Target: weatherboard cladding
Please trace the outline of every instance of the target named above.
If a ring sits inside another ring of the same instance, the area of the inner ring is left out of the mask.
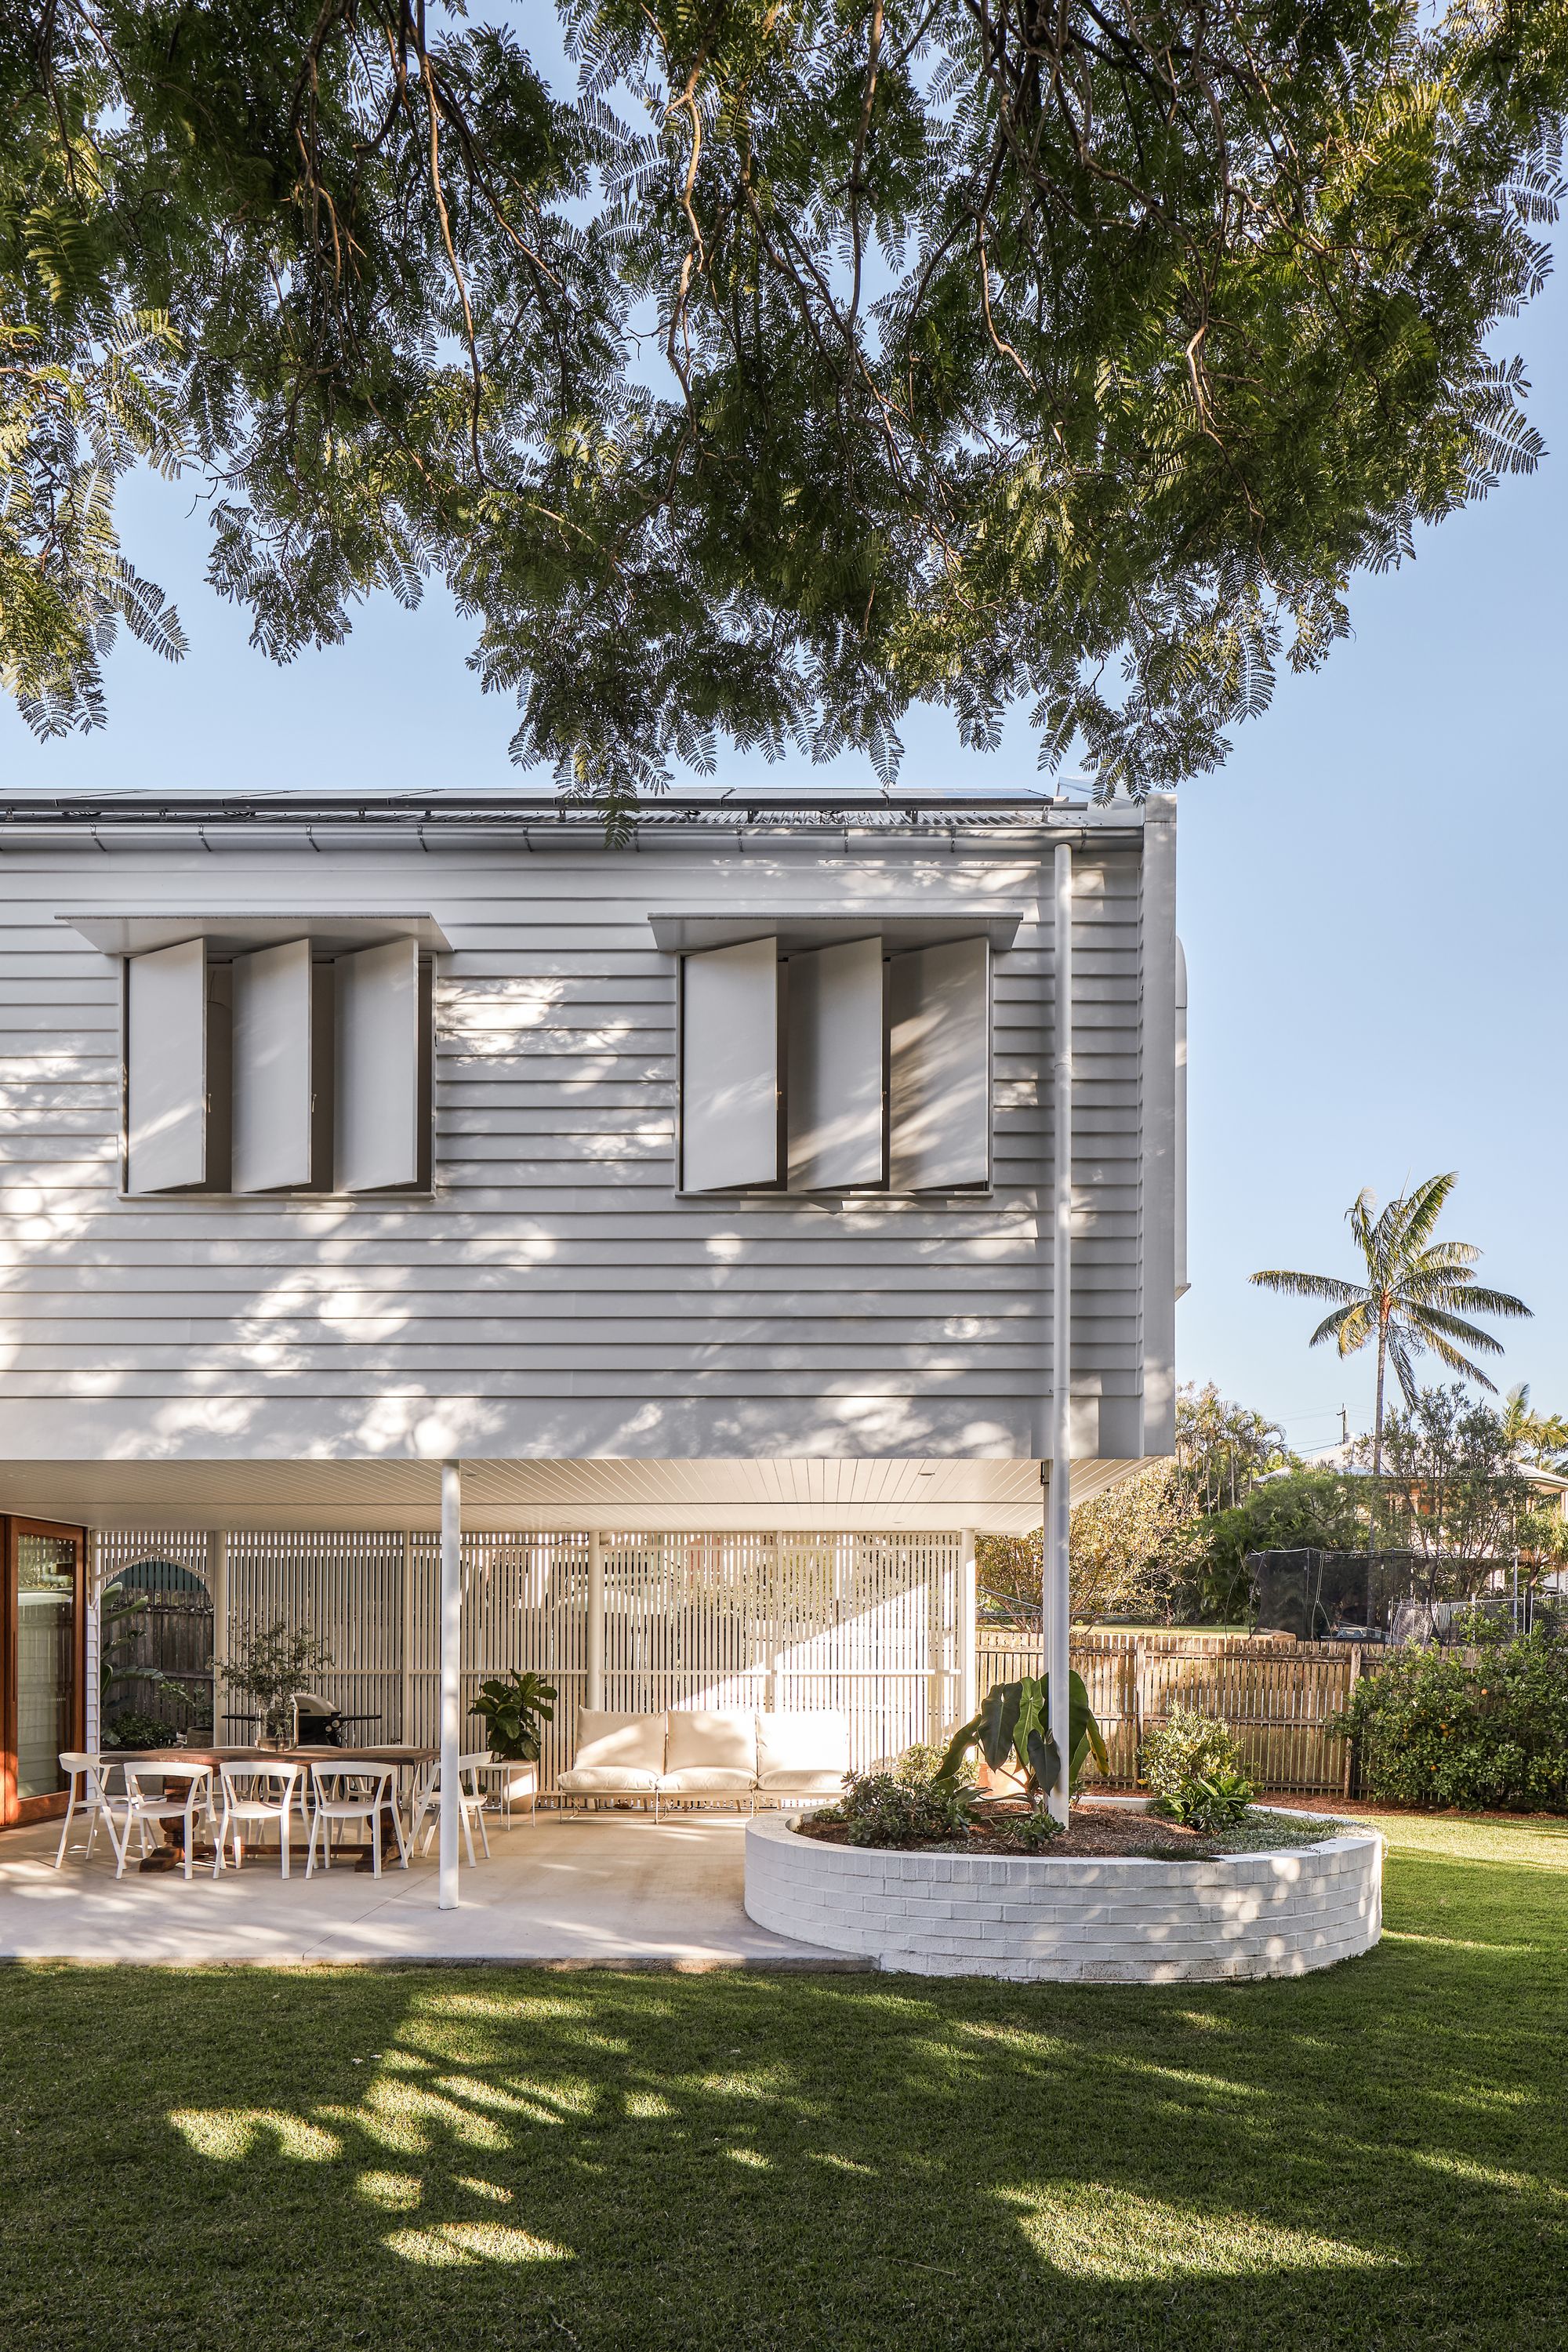
[[[1040,920],[1042,840],[973,833],[889,845],[662,841],[657,857],[580,836],[544,858],[508,837],[421,844],[405,836],[198,840],[187,830],[94,838],[8,837],[0,855],[0,1236],[10,1453],[422,1451],[432,1400],[443,1402],[440,1444],[520,1454],[1037,1453],[1049,1374],[1049,1254],[1037,1246],[1041,1174],[1049,1172],[1050,938]],[[747,899],[783,907],[1005,903],[1029,911],[994,974],[994,1181],[990,1197],[906,1199],[680,1198],[674,1188],[676,966],[650,943],[648,908],[732,905],[742,856]],[[121,1197],[121,968],[54,920],[64,910],[328,908],[429,906],[454,943],[436,976],[436,1192],[428,1202]],[[1141,1386],[1140,852],[1129,831],[1077,858],[1074,1390],[1082,1398],[1137,1398]]]

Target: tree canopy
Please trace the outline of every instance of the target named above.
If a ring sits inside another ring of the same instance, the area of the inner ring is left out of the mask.
[[[1183,0],[1154,11],[1105,0],[561,0],[576,86],[542,73],[522,45],[531,12],[374,0],[16,0],[0,14],[0,666],[40,734],[102,720],[104,653],[121,625],[177,658],[181,624],[115,534],[115,485],[135,461],[192,475],[208,499],[212,583],[250,611],[255,643],[279,660],[345,634],[356,599],[443,580],[474,619],[480,680],[520,699],[517,757],[551,763],[569,787],[622,797],[718,746],[862,748],[890,782],[910,700],[946,704],[970,744],[994,746],[1009,706],[1028,706],[1047,768],[1076,746],[1104,792],[1171,784],[1221,760],[1231,726],[1267,704],[1279,662],[1313,669],[1346,628],[1351,578],[1408,554],[1415,531],[1538,460],[1521,365],[1487,340],[1542,284],[1555,205],[1568,33],[1560,0],[1464,0],[1436,18],[1414,0]]]

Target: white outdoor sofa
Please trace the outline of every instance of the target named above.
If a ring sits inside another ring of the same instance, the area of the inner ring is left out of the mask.
[[[766,1712],[676,1710],[659,1714],[627,1714],[578,1707],[575,1763],[557,1777],[561,1801],[638,1801],[652,1805],[654,1815],[673,1803],[727,1801],[754,1811],[758,1801],[778,1804],[827,1801],[840,1794],[850,1760],[847,1717],[832,1711]]]

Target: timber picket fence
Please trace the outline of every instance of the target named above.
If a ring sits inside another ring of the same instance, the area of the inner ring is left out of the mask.
[[[1355,1644],[1300,1642],[1288,1637],[1079,1632],[1072,1637],[1071,1664],[1082,1675],[1110,1751],[1109,1786],[1130,1789],[1137,1784],[1137,1754],[1143,1738],[1180,1705],[1219,1717],[1234,1731],[1250,1775],[1258,1787],[1282,1792],[1349,1794],[1352,1760],[1350,1743],[1331,1736],[1327,1726],[1343,1709],[1363,1662]],[[1042,1671],[1042,1646],[1013,1629],[983,1628],[978,1634],[977,1684],[982,1696],[997,1683]],[[1100,1778],[1091,1763],[1086,1778]]]

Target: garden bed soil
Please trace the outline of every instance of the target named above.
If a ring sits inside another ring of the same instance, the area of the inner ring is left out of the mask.
[[[1236,1851],[1224,1842],[1144,1811],[1085,1802],[1073,1805],[1068,1831],[1044,1843],[1022,1840],[1010,1826],[1019,1816],[999,1816],[992,1824],[976,1825],[966,1837],[923,1841],[899,1847],[899,1851],[1032,1856],[1051,1859],[1101,1858],[1211,1860]],[[805,1815],[796,1824],[799,1833],[822,1843],[852,1845],[848,1825]],[[1334,1834],[1330,1824],[1324,1823],[1323,1836]]]

